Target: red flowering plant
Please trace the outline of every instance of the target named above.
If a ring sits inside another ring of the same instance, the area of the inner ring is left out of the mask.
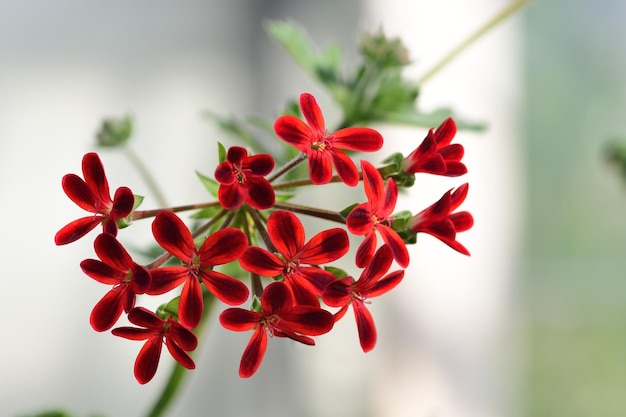
[[[335,129],[328,129],[321,109],[313,94],[305,93],[273,121],[270,140],[285,146],[282,152],[272,152],[250,127],[236,120],[218,118],[219,124],[246,141],[243,146],[217,146],[217,165],[213,176],[198,175],[212,197],[207,202],[139,211],[143,198],[132,193],[129,187],[119,187],[112,199],[100,156],[93,152],[85,155],[82,164],[84,179],[70,173],[62,179],[62,188],[72,201],[94,215],[70,222],[55,235],[57,246],[75,242],[101,223],[103,227],[94,244],[97,259],[86,259],[80,264],[85,274],[99,282],[113,286],[93,310],[90,321],[94,329],[103,333],[125,319],[136,327],[122,325],[113,329],[111,334],[130,340],[146,340],[135,361],[134,376],[141,385],[156,376],[163,343],[177,364],[170,378],[166,400],[158,401],[151,415],[161,415],[179,385],[181,370],[196,368],[192,356],[211,307],[220,301],[230,306],[218,316],[225,330],[253,332],[240,360],[239,375],[247,379],[257,373],[273,336],[315,346],[314,338],[332,331],[335,322],[342,320],[349,306],[353,308],[361,350],[368,352],[376,345],[376,328],[367,304],[400,285],[410,261],[408,245],[414,244],[419,233],[431,234],[462,254],[470,253],[455,237],[473,226],[473,216],[467,211],[457,211],[467,196],[468,184],[446,192],[440,200],[416,214],[396,210],[399,189],[410,189],[416,175],[462,176],[467,170],[463,158],[463,145],[451,143],[459,128],[481,127],[452,118],[448,112],[421,113],[416,106],[419,88],[402,76],[401,69],[408,64],[407,53],[398,39],[388,39],[381,33],[365,36],[360,49],[363,61],[352,76],[343,76],[337,63],[329,67],[325,53],[317,53],[293,24],[275,23],[268,28],[274,38],[329,90],[344,117]],[[412,152],[381,157],[384,146],[383,134],[368,125],[393,122],[430,128],[421,144]],[[152,218],[151,233],[159,254],[142,265],[133,260],[123,243],[125,233],[132,233],[132,223]],[[323,199],[318,206],[304,206],[291,200],[311,187],[325,187],[335,182],[334,187],[356,188],[366,199],[358,197],[347,207],[339,207],[330,199]],[[98,137],[100,146],[125,147],[131,134],[130,118],[118,122],[106,121]],[[312,216],[333,224],[312,235],[303,218]],[[144,297],[160,297],[164,302],[153,312],[142,306]],[[178,213],[194,210],[192,223]],[[350,236],[360,244],[350,252]],[[151,195],[160,196],[162,192],[152,188]]]

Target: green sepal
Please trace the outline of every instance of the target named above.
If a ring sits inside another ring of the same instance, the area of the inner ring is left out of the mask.
[[[355,203],[345,208],[339,212],[345,220],[349,214],[359,203]]]
[[[161,319],[166,320],[171,317],[178,318],[178,313],[180,298],[180,296],[178,296],[173,299],[167,303],[161,305],[157,308],[156,313]]]
[[[280,194],[276,194],[275,197],[276,201],[280,202],[284,202],[289,200],[295,196],[295,194],[287,194],[284,193]]]
[[[402,212],[395,213],[392,217],[393,220],[391,226],[392,229],[399,233],[407,230],[407,224],[412,215],[411,211],[400,211]]]
[[[218,159],[219,163],[222,163],[226,161],[226,157],[227,153],[225,146],[220,142],[218,140],[217,144],[218,148]]]
[[[254,296],[252,301],[251,310],[257,312],[262,312],[262,307],[261,302],[259,297],[255,296]]]
[[[129,140],[132,134],[133,124],[131,117],[127,115],[122,118],[114,118],[104,119],[100,128],[96,135],[97,146],[105,147],[119,147],[125,145]]]
[[[121,219],[117,219],[116,222],[118,229],[122,229],[128,227],[132,222],[132,216],[136,209],[140,206],[144,199],[144,196],[138,195],[134,195],[134,202],[133,207],[130,213],[125,217]]]
[[[349,276],[347,272],[343,269],[331,266],[325,266],[324,269],[325,270],[330,272],[338,279],[344,278]]]
[[[219,183],[213,179],[206,176],[197,171],[196,170],[196,174],[200,179],[203,185],[211,195],[217,198],[218,195]]]
[[[397,152],[392,154],[383,160],[383,163],[388,164],[394,164],[395,167],[399,167],[404,159],[404,155],[399,152]]]

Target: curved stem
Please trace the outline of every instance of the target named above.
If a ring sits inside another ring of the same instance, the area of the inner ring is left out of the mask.
[[[172,207],[150,210],[135,211],[132,215],[132,220],[138,220],[146,218],[155,217],[159,212],[166,211],[179,212],[197,209],[220,206],[220,202],[210,202],[208,203],[194,204]]]
[[[294,204],[292,203],[284,202],[278,203],[278,202],[273,206],[276,208],[290,211],[311,216],[328,220],[340,223],[345,225],[345,218],[338,212],[316,208]]]
[[[302,162],[306,159],[306,153],[301,153],[285,165],[279,170],[272,175],[272,176],[267,179],[270,183],[277,179],[281,176],[298,166]]]
[[[167,382],[163,390],[155,402],[146,416],[149,417],[162,417],[169,406],[178,394],[188,370],[177,362],[175,362],[174,367],[171,372]],[[200,339],[203,329],[204,331],[205,324],[214,304],[215,297],[208,291],[203,292],[204,311],[200,322],[196,330],[196,336]]]
[[[417,81],[417,85],[420,86],[430,79],[471,45],[496,26],[523,6],[530,2],[532,0],[514,0],[506,6],[499,12],[453,49],[446,55],[433,67],[427,72]]]
[[[144,181],[157,202],[157,204],[164,207],[168,205],[165,196],[147,167],[131,147],[127,145],[122,148],[125,156],[130,160]]]

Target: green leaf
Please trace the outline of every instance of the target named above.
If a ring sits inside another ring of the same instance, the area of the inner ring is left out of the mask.
[[[161,319],[165,320],[171,317],[178,317],[178,312],[180,299],[180,295],[169,301],[169,302],[158,307],[156,313]]]
[[[360,203],[355,203],[347,207],[340,211],[340,214],[345,218],[347,218],[348,214]]]
[[[209,193],[216,198],[217,198],[218,195],[219,183],[213,179],[206,176],[197,171],[196,170],[196,174],[200,179],[202,183]]]
[[[349,276],[347,272],[345,270],[338,268],[330,266],[326,266],[323,268],[327,271],[331,272],[336,278],[340,279]]]
[[[459,130],[463,130],[481,131],[487,128],[484,123],[467,121],[454,115],[453,111],[448,108],[441,108],[429,113],[422,113],[413,108],[400,112],[392,112],[387,114],[382,121],[397,124],[401,124],[431,128],[439,126],[446,118],[453,117]]]
[[[222,143],[218,141],[217,143],[218,149],[218,159],[219,163],[222,163],[226,161],[226,156],[227,152],[225,147]]]

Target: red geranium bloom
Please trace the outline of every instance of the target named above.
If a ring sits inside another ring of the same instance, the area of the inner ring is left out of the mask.
[[[350,304],[353,309],[356,321],[360,343],[364,353],[372,350],[376,343],[377,336],[375,324],[366,304],[371,302],[367,299],[384,294],[399,284],[404,275],[404,270],[395,271],[383,276],[388,270],[393,260],[392,252],[387,245],[382,245],[375,254],[370,264],[363,271],[359,279],[355,281],[353,277],[348,277],[336,280],[327,286],[323,293],[322,298],[327,305],[333,307],[342,307],[336,315],[336,320],[342,317]]]
[[[411,232],[416,233],[423,232],[431,235],[437,238],[447,245],[461,253],[470,256],[469,252],[463,245],[456,241],[456,233],[465,231],[471,228],[473,224],[473,217],[469,212],[465,211],[452,213],[465,200],[468,190],[468,184],[466,183],[453,192],[450,190],[445,193],[439,201],[409,219],[407,226]]]
[[[402,161],[401,166],[402,171],[408,174],[413,174],[418,172],[422,172],[452,177],[460,176],[467,173],[467,168],[461,161],[464,154],[464,149],[462,145],[458,144],[450,144],[455,135],[457,130],[455,122],[452,118],[447,118],[436,130],[430,129],[426,137],[419,147],[410,154]]]
[[[131,257],[121,244],[110,234],[101,234],[95,239],[94,244],[95,251],[100,260],[92,259],[83,260],[80,265],[85,274],[99,282],[106,284],[113,285],[112,289],[98,302],[92,311],[90,318],[90,325],[97,331],[105,331],[111,328],[119,318],[123,310],[128,314],[134,306],[137,294],[144,294],[150,283],[150,275],[148,270],[134,262]]]
[[[361,268],[368,264],[371,260],[377,245],[376,230],[380,233],[383,240],[391,249],[395,259],[401,267],[406,268],[409,263],[409,255],[405,243],[395,230],[390,227],[393,220],[391,216],[395,207],[398,191],[394,180],[389,178],[385,186],[382,176],[374,166],[366,161],[361,161],[365,193],[369,202],[360,204],[353,209],[346,218],[346,225],[351,232],[358,235],[365,235],[364,239],[357,250],[356,259],[356,265]]]
[[[320,295],[326,285],[335,279],[332,273],[317,267],[318,265],[334,261],[343,256],[349,249],[349,240],[346,232],[342,229],[338,228],[322,231],[305,243],[305,232],[301,222],[295,214],[279,209],[270,215],[267,222],[267,231],[270,239],[280,256],[259,247],[249,247],[240,258],[240,264],[244,269],[262,276],[273,277],[281,275],[292,292],[297,303],[315,306],[319,306],[319,302],[316,296]]]
[[[307,123],[294,116],[285,115],[277,119],[274,125],[275,132],[282,139],[302,152],[306,153],[308,159],[310,179],[313,184],[325,184],[331,181],[332,175],[332,165],[334,165],[338,175],[344,183],[350,186],[356,186],[359,181],[359,174],[356,166],[349,156],[340,149],[368,152],[378,151],[382,146],[383,138],[377,131],[369,128],[354,127],[341,129],[331,134],[327,133],[322,112],[312,94],[304,93],[300,96],[300,107]]]
[[[240,364],[239,373],[240,377],[245,378],[252,376],[260,366],[266,349],[268,336],[287,337],[307,345],[315,345],[314,340],[307,336],[315,336],[327,333],[332,329],[334,322],[332,314],[317,307],[305,305],[295,305],[289,289],[285,283],[275,282],[268,285],[264,290],[261,296],[261,312],[254,311],[238,308],[230,308],[223,311],[220,315],[219,319],[222,326],[229,330],[240,331],[255,330],[243,354]]]
[[[234,146],[227,151],[227,160],[219,164],[215,172],[215,178],[220,184],[218,195],[219,203],[226,209],[236,209],[244,203],[261,210],[271,208],[275,201],[275,192],[269,181],[263,177],[271,172],[274,167],[274,159],[269,154],[262,154],[250,156],[245,148]]]
[[[136,307],[128,315],[128,321],[142,328],[130,327],[120,327],[112,330],[112,334],[131,340],[146,340],[137,357],[134,367],[134,373],[137,380],[140,384],[145,384],[153,378],[157,370],[163,343],[175,360],[187,369],[195,369],[194,361],[187,352],[195,350],[197,346],[197,338],[194,333],[171,318],[164,320],[152,312],[142,307]]]
[[[99,224],[103,225],[103,232],[116,236],[118,230],[116,220],[124,218],[130,214],[134,205],[134,195],[128,187],[120,187],[116,190],[113,200],[111,200],[108,182],[99,156],[95,153],[87,153],[82,160],[82,169],[85,180],[74,174],[66,174],[62,180],[62,186],[65,193],[72,201],[85,210],[96,215],[78,219],[63,227],[55,236],[55,244],[60,245],[68,244],[77,240],[85,235]]]
[[[226,228],[209,235],[199,249],[196,248],[191,232],[179,217],[173,213],[165,211],[158,214],[152,225],[152,230],[156,241],[167,251],[182,261],[183,265],[163,267],[151,270],[152,282],[146,293],[153,295],[162,294],[184,284],[181,295],[179,307],[179,320],[185,327],[192,328],[197,326],[201,318],[203,310],[203,302],[201,285],[202,281],[209,291],[220,300],[230,305],[236,305],[241,304],[247,300],[249,293],[248,287],[242,282],[225,274],[211,270],[214,266],[228,263],[236,259],[243,253],[247,246],[247,239],[243,232],[235,228]]]

